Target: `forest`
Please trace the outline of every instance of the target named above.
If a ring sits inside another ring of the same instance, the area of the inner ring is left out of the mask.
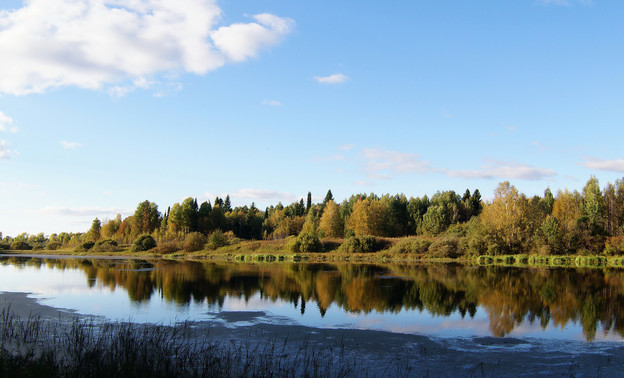
[[[14,237],[0,235],[0,250],[47,250],[72,249],[78,252],[116,252],[128,247],[133,251],[151,251],[164,254],[179,251],[214,250],[246,240],[267,241],[282,240],[285,252],[374,252],[382,250],[452,258],[466,256],[524,254],[547,255],[598,255],[615,256],[624,254],[624,178],[601,189],[597,178],[591,177],[581,191],[560,190],[554,195],[548,187],[542,196],[527,197],[507,181],[499,184],[491,201],[484,201],[478,189],[460,194],[453,191],[441,191],[429,196],[408,198],[404,195],[355,194],[338,203],[329,190],[321,203],[312,203],[311,193],[303,200],[286,205],[279,203],[262,210],[254,206],[232,207],[229,196],[199,203],[195,198],[190,197],[161,211],[156,203],[147,200],[139,203],[133,215],[106,220],[94,219],[89,230],[83,233],[31,234],[23,233]]]

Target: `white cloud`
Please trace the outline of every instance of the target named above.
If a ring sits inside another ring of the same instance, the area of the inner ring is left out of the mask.
[[[182,72],[204,74],[229,62],[238,62],[256,56],[260,50],[277,44],[293,29],[293,20],[268,14],[253,15],[254,22],[217,27],[222,13],[215,0],[29,0],[21,9],[0,11],[0,49],[3,53],[0,62],[0,93],[20,95],[66,86],[73,86],[90,89],[99,89],[108,85],[118,86],[126,80],[133,81],[131,88],[142,88],[141,78],[162,74]],[[119,95],[124,90],[116,89],[112,92]]]
[[[9,160],[18,153],[14,150],[10,150],[9,147],[8,143],[4,140],[0,140],[0,160]]]
[[[346,82],[349,78],[345,75],[340,73],[336,73],[328,76],[315,76],[314,78],[317,82],[325,84],[338,84]]]
[[[619,172],[624,172],[624,159],[606,160],[588,157],[587,157],[585,162],[579,164],[591,169],[597,170]]]
[[[274,100],[266,99],[262,101],[261,100],[261,104],[267,106],[281,106],[283,105],[280,101]]]
[[[133,80],[131,84],[127,85],[119,86],[114,86],[108,89],[107,93],[112,97],[116,97],[119,98],[124,97],[137,89],[141,89],[146,90],[150,89],[154,84],[159,84],[159,82],[148,79],[144,77],[140,77]]]
[[[354,144],[346,144],[338,147],[338,149],[344,151],[348,151],[352,150],[355,146]]]
[[[384,171],[398,173],[424,173],[433,171],[429,162],[420,159],[419,155],[411,153],[404,153],[396,151],[390,151],[371,148],[367,148],[361,150],[360,155],[365,160],[364,165],[366,170],[370,177],[379,177],[380,172]],[[388,178],[386,175],[384,178]]]
[[[221,27],[209,34],[215,45],[228,60],[236,62],[242,61],[256,56],[259,49],[271,46],[281,42],[282,38],[292,30],[294,23],[291,19],[278,17],[267,13],[253,16],[257,23],[238,23],[228,26]]]
[[[16,133],[18,130],[18,128],[12,125],[13,121],[14,120],[10,117],[6,115],[1,111],[0,112],[0,131],[3,132]]]
[[[487,165],[478,170],[446,170],[445,173],[450,177],[456,177],[468,179],[491,179],[495,178],[506,179],[533,180],[543,180],[548,179],[556,175],[555,170],[534,167],[519,163],[492,162],[492,164]]]
[[[77,142],[60,141],[61,146],[65,149],[70,150],[72,150],[78,147],[82,146],[82,144]]]

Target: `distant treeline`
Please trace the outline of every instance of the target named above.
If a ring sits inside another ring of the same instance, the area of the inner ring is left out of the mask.
[[[624,180],[618,180],[613,184],[609,183],[601,190],[597,178],[591,177],[581,192],[558,191],[555,197],[549,188],[540,196],[527,197],[508,182],[499,183],[491,203],[482,201],[480,192],[467,190],[462,194],[451,191],[438,192],[430,198],[426,196],[408,198],[402,194],[393,195],[355,194],[340,203],[335,202],[330,189],[321,203],[312,203],[311,192],[307,196],[307,201],[301,200],[285,206],[279,203],[262,211],[254,205],[232,208],[229,196],[201,203],[190,197],[169,207],[163,214],[156,203],[147,200],[139,203],[134,214],[123,219],[120,215],[103,223],[96,217],[87,233],[61,233],[47,236],[22,234],[14,238],[3,237],[0,249],[43,249],[74,248],[86,243],[88,247],[113,248],[118,244],[129,244],[146,235],[160,244],[191,242],[201,247],[208,242],[216,248],[226,243],[225,239],[272,240],[296,236],[303,242],[327,238],[349,238],[355,240],[366,240],[365,236],[393,238],[397,237],[420,236],[421,241],[437,243],[442,257],[456,257],[462,255],[489,255],[531,253],[546,255],[606,253],[612,255],[624,253]],[[421,243],[416,243],[415,250],[422,247]]]

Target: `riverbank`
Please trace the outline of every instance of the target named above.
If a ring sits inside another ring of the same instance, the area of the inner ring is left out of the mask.
[[[347,253],[339,250],[340,240],[331,240],[324,242],[334,248],[325,252],[304,252],[294,253],[287,250],[287,239],[266,241],[241,241],[212,250],[202,250],[190,252],[179,250],[168,253],[161,253],[156,249],[138,252],[132,251],[129,246],[121,246],[117,252],[98,252],[94,251],[78,252],[73,249],[14,251],[1,251],[5,255],[36,256],[41,258],[64,256],[83,258],[130,259],[147,259],[158,258],[176,260],[248,262],[285,262],[336,263],[340,262],[359,263],[420,263],[424,264],[443,263],[457,263],[465,265],[484,266],[547,267],[594,268],[624,268],[624,256],[586,255],[550,255],[528,254],[481,256],[438,257],[425,253],[403,253],[392,247],[410,239],[398,238],[396,239],[384,239],[386,248],[376,252],[360,253]]]
[[[222,312],[212,321],[178,323],[173,325],[138,325],[130,323],[108,323],[105,319],[76,314],[69,310],[55,309],[41,304],[24,293],[0,293],[0,306],[3,322],[1,331],[2,345],[0,372],[7,374],[14,373],[45,372],[53,376],[63,372],[94,373],[96,368],[118,375],[129,372],[137,372],[141,375],[159,376],[184,372],[186,376],[199,376],[206,372],[220,372],[230,376],[256,374],[346,376],[442,376],[451,374],[458,376],[532,376],[536,375],[613,376],[621,374],[624,346],[619,342],[588,343],[579,341],[483,337],[451,338],[435,338],[418,335],[351,329],[326,329],[287,324],[264,323],[262,319],[272,315],[262,312]]]

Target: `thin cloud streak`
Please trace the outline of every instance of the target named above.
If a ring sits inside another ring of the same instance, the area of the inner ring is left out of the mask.
[[[555,170],[533,167],[525,164],[517,163],[497,163],[495,164],[485,166],[477,170],[446,170],[445,174],[450,177],[454,177],[468,179],[493,179],[497,178],[502,179],[513,179],[535,181],[546,180],[556,176]]]
[[[366,148],[361,150],[360,155],[364,160],[364,169],[369,175],[383,171],[387,171],[397,173],[426,173],[434,170],[427,161],[421,160],[419,154],[407,153],[371,148]]]
[[[78,207],[74,208],[70,207],[50,206],[45,207],[34,211],[34,212],[39,213],[60,215],[69,216],[94,216],[92,217],[101,216],[114,216],[118,214],[125,216],[132,214],[135,211],[128,209],[93,207]]]
[[[77,148],[78,147],[82,146],[82,144],[77,142],[61,141],[60,142],[61,146],[65,149],[68,150],[72,150]]]
[[[9,146],[6,140],[0,140],[0,160],[9,160],[13,158],[17,153],[17,151],[9,149]]]
[[[585,162],[579,164],[585,167],[596,170],[618,172],[624,172],[624,159],[606,160],[589,157],[587,157]]]
[[[214,194],[209,192],[204,193],[203,198],[207,199],[212,201],[215,197],[225,198],[228,194],[233,202],[242,200],[247,201],[278,201],[286,203],[298,201],[304,196],[297,196],[290,193],[264,189],[243,188],[231,193]]]
[[[0,132],[16,133],[19,129],[11,124],[13,124],[13,119],[5,114],[1,111],[0,112]]]
[[[345,75],[341,73],[337,73],[327,76],[315,76],[314,78],[318,83],[327,84],[340,84],[346,82],[349,78]]]

